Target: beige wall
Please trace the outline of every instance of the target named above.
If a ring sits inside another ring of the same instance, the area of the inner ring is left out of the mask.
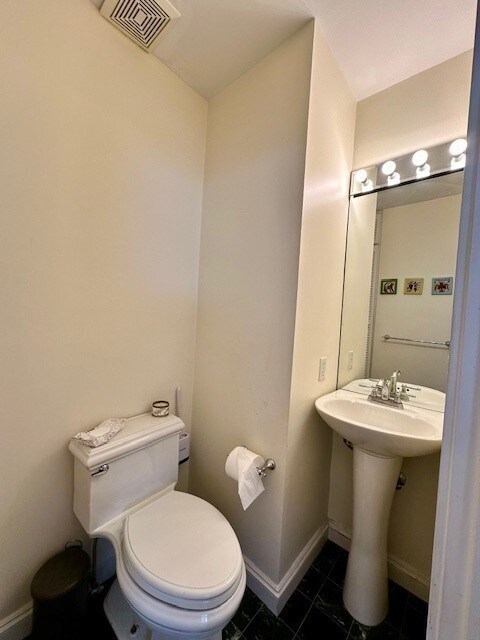
[[[355,134],[354,169],[367,166],[426,147],[466,135],[472,64],[472,52],[468,51],[359,102],[357,106],[357,122]]]
[[[385,341],[380,337],[386,334],[397,336],[443,341],[450,339],[453,296],[431,295],[432,277],[455,275],[461,200],[461,195],[454,195],[383,210],[378,283],[376,287],[377,295],[381,278],[398,278],[397,295],[378,295],[377,299],[371,376],[377,378],[388,376],[395,369],[402,370],[401,380],[445,391],[447,378],[449,351],[444,348],[430,348]],[[403,294],[405,277],[424,277],[424,287],[422,296]]]
[[[285,484],[287,432],[304,175],[313,27],[311,23],[297,33],[209,103],[208,136],[202,229],[193,422],[194,434],[190,466],[190,490],[210,501],[224,513],[238,534],[244,553],[273,582],[278,582]],[[276,459],[278,469],[265,480],[266,490],[245,513],[239,502],[236,483],[224,474],[226,454],[237,444],[245,444],[253,450]]]
[[[355,167],[367,166],[397,155],[465,135],[467,128],[467,123],[472,55],[467,52],[358,103],[357,110],[354,163]],[[403,469],[408,478],[407,486],[395,497],[390,525],[389,551],[425,581],[429,580],[434,525],[439,455],[405,460]],[[347,531],[351,526],[352,474],[351,452],[345,448],[340,438],[334,436],[330,487],[329,518]]]
[[[173,402],[175,385],[183,387],[184,419],[190,420],[201,208],[207,104],[156,59],[148,56],[104,21],[90,3],[80,0],[6,0],[2,2],[0,76],[2,99],[0,126],[0,189],[2,229],[0,240],[2,333],[0,346],[3,376],[1,386],[0,502],[2,506],[0,536],[0,620],[29,601],[29,584],[34,572],[49,555],[62,549],[66,540],[84,535],[72,512],[72,462],[67,451],[68,438],[81,428],[91,427],[107,416],[125,416],[144,412],[154,398],[165,397]]]
[[[287,572],[295,559],[316,532],[324,526],[327,520],[329,475],[331,450],[331,431],[320,419],[314,408],[316,398],[335,389],[336,385],[348,201],[349,176],[351,169],[355,115],[355,102],[327,43],[318,21],[315,25],[308,130],[296,317],[288,434],[285,506],[283,521],[281,574]],[[320,356],[327,356],[327,372],[324,382],[318,381]]]

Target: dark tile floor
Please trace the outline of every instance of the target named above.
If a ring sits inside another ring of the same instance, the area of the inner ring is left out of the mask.
[[[390,581],[390,611],[384,623],[374,628],[363,627],[354,620],[343,606],[342,591],[348,554],[338,546],[328,541],[287,603],[277,619],[248,588],[238,612],[223,633],[223,640],[297,640],[425,640],[427,619],[427,604],[394,583]]]
[[[314,562],[278,617],[274,616],[251,591],[247,588],[239,610],[223,632],[223,640],[301,640],[425,640],[427,615],[427,605],[423,602],[396,584],[390,582],[390,609],[386,621],[376,628],[361,627],[343,607],[342,590],[347,560],[347,553],[329,540]],[[89,620],[89,633],[83,636],[89,640],[115,640],[115,636],[103,613],[102,604],[105,591],[91,600]]]

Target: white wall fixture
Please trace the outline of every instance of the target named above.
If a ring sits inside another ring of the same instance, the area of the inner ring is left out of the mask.
[[[402,184],[463,170],[465,166],[467,143],[464,137],[432,147],[419,150],[412,154],[408,154],[391,159],[380,164],[358,169],[352,173],[350,196],[355,196],[370,192],[381,191]]]
[[[149,52],[153,51],[162,32],[170,23],[181,15],[175,7],[167,0],[105,0],[100,10],[101,15],[110,22],[143,49]]]
[[[400,184],[400,174],[396,170],[396,163],[391,160],[386,162],[382,166],[382,173],[387,176],[387,182],[388,186],[392,186]]]
[[[355,181],[360,187],[362,193],[368,192],[373,190],[373,181],[369,178],[367,170],[363,169],[359,169],[355,174]]]
[[[430,166],[427,161],[428,161],[428,152],[422,149],[414,153],[412,157],[412,161],[416,168],[416,175],[417,179],[421,179],[430,176]]]
[[[466,162],[466,158],[467,140],[461,138],[456,140],[449,146],[449,151],[452,156],[451,167],[453,170],[457,169],[461,169],[465,167]]]

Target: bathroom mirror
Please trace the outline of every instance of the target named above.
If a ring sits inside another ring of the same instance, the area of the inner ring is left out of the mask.
[[[350,201],[346,253],[341,335],[337,387],[341,388],[355,380],[364,380],[360,393],[370,394],[369,379],[389,377],[396,368],[402,372],[399,382],[429,387],[444,392],[446,388],[456,260],[463,179],[463,171],[459,170],[417,180],[410,180],[405,184],[354,194]],[[411,393],[411,404],[415,404],[415,393]]]

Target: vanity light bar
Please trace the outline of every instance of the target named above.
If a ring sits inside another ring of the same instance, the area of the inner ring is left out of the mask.
[[[352,173],[350,194],[354,196],[376,191],[402,184],[425,179],[439,174],[463,170],[466,163],[467,140],[462,137],[456,140],[425,149],[419,149],[413,153],[404,155],[397,158],[388,160],[379,165],[360,169]]]

